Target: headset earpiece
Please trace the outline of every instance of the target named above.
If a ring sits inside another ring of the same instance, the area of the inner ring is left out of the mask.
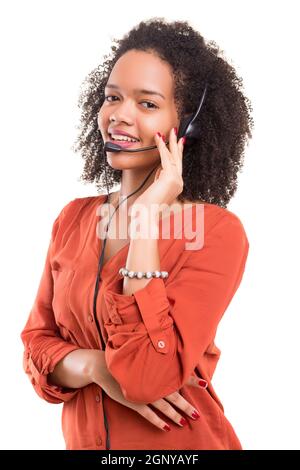
[[[184,118],[182,120],[180,123],[178,133],[178,141],[181,137],[186,136],[187,139],[193,140],[197,140],[202,137],[201,136],[201,132],[200,127],[198,123],[194,123],[199,113],[203,103],[206,93],[207,89],[207,85],[206,83],[205,88],[203,94],[201,98],[200,103],[197,110],[194,114],[191,114]]]

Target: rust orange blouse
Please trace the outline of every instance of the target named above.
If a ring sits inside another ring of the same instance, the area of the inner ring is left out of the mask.
[[[212,385],[211,380],[220,355],[220,350],[214,343],[217,326],[240,284],[244,272],[249,246],[245,231],[239,218],[230,211],[213,204],[203,203],[203,246],[196,250],[186,249],[187,239],[184,234],[181,238],[172,233],[177,218],[191,211],[193,224],[199,205],[193,205],[179,213],[171,213],[171,237],[163,237],[161,219],[158,244],[162,270],[170,272],[168,279],[152,278],[147,285],[131,295],[122,295],[123,278],[118,272],[120,267],[125,266],[129,245],[124,246],[103,265],[97,301],[97,314],[105,345],[105,355],[108,368],[120,385],[126,399],[139,403],[151,403],[177,390],[200,411],[201,417],[196,421],[187,418],[189,424],[181,428],[155,408],[155,412],[171,426],[171,433],[157,428],[134,411],[113,400],[95,383],[79,389],[65,388],[48,383],[47,376],[64,356],[74,350],[82,348],[102,349],[98,331],[93,316],[93,296],[102,239],[97,234],[97,225],[100,219],[99,208],[106,200],[106,195],[75,198],[63,208],[53,224],[52,233],[44,268],[33,306],[21,335],[24,346],[24,368],[37,394],[49,403],[63,403],[62,426],[66,449],[186,449],[227,450],[242,449],[241,444]],[[185,384],[192,373],[208,381],[208,389],[201,389]]]

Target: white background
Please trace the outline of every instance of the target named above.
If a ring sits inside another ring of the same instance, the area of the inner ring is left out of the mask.
[[[239,179],[239,189],[227,208],[240,216],[251,244],[244,279],[218,327],[216,343],[222,352],[213,380],[213,385],[224,406],[226,416],[231,422],[245,449],[299,449],[299,325],[299,136],[299,43],[297,1],[196,1],[172,2],[150,1],[103,2],[99,0],[63,1],[9,1],[1,3],[0,19],[1,69],[1,294],[1,428],[0,445],[2,449],[65,449],[61,428],[61,405],[48,404],[36,395],[22,368],[23,347],[20,337],[34,299],[45,259],[52,224],[62,207],[74,198],[97,194],[94,185],[84,185],[78,181],[83,163],[79,155],[70,150],[76,136],[79,116],[77,105],[80,84],[88,73],[101,62],[103,55],[108,52],[112,37],[119,38],[140,21],[157,16],[172,20],[186,20],[207,39],[214,39],[243,78],[245,94],[251,99],[254,109],[255,131],[246,152],[245,165]]]

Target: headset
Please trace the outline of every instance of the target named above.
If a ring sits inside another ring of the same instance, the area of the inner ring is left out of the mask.
[[[195,122],[203,105],[207,90],[208,83],[207,81],[197,110],[194,114],[190,114],[181,120],[178,131],[177,141],[184,136],[186,137],[186,141],[185,145],[190,145],[192,142],[201,138],[201,132],[199,124]],[[103,350],[105,350],[105,343],[104,343],[96,311],[96,305],[100,279],[100,275],[103,265],[105,248],[107,239],[106,237],[111,220],[114,214],[121,204],[141,189],[153,172],[160,164],[153,169],[151,171],[142,184],[133,192],[118,204],[110,218],[106,228],[106,235],[104,239],[103,246],[100,256],[94,294],[93,305],[93,310],[94,320],[97,327]],[[104,152],[123,152],[132,153],[145,151],[157,148],[156,145],[141,148],[131,149],[126,149],[115,143],[111,142],[106,142],[104,146]],[[106,165],[105,166],[105,176],[107,191],[107,198],[105,202],[108,203],[110,195],[107,182]],[[166,141],[166,145],[170,144]]]

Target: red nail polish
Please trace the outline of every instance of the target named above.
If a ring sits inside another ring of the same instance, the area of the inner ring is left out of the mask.
[[[159,132],[158,132],[155,134],[159,136],[157,137],[161,137],[161,133]]]
[[[166,138],[164,134],[162,134],[162,138],[164,142],[166,142]]]
[[[206,388],[208,384],[207,381],[203,380],[205,379],[200,379],[198,383],[200,387],[201,386],[202,388]]]
[[[183,426],[188,424],[187,420],[185,418],[181,418],[180,422],[181,426],[182,424]]]
[[[200,418],[200,416],[195,410],[192,414],[192,418],[196,419]]]
[[[166,424],[164,427],[165,430],[167,431],[171,431],[171,430],[170,426]]]
[[[184,136],[182,139],[183,145],[184,145],[186,141],[186,137]]]
[[[174,131],[176,136],[178,135],[178,132],[177,127],[174,127]]]

